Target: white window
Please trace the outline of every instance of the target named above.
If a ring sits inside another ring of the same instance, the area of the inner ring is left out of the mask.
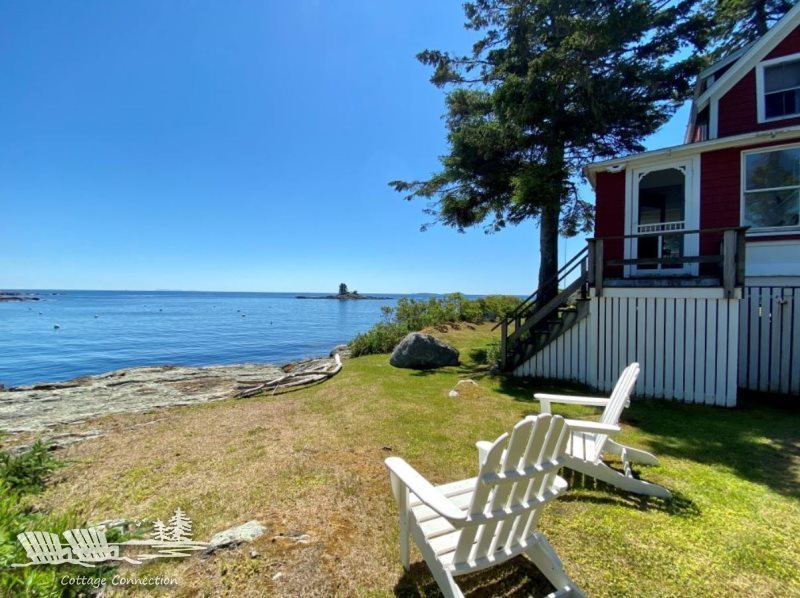
[[[759,122],[800,116],[800,55],[795,55],[783,57],[761,63],[756,70],[757,75],[758,115]]]
[[[782,229],[800,226],[800,146],[753,152],[744,152],[743,157],[743,225],[757,230]]]

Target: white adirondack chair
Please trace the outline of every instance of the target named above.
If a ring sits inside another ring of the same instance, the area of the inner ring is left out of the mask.
[[[601,433],[575,429],[571,435],[564,461],[565,466],[619,488],[633,493],[664,498],[671,498],[671,494],[666,488],[633,477],[630,462],[656,466],[659,462],[654,455],[639,449],[628,447],[613,440],[608,437],[620,431],[619,419],[624,408],[629,406],[630,397],[640,370],[639,363],[631,363],[622,373],[610,397],[606,398],[569,396],[537,393],[533,397],[540,401],[542,413],[552,413],[552,404],[557,403],[605,407],[599,422],[611,426],[611,431]],[[624,473],[611,468],[602,461],[602,457],[605,452],[619,456],[624,465]]]
[[[570,435],[566,419],[545,414],[525,418],[514,427],[510,435],[506,432],[494,442],[479,443],[479,473],[477,477],[435,487],[401,458],[391,457],[385,462],[390,472],[392,489],[400,510],[400,554],[404,569],[409,570],[409,534],[413,537],[442,592],[447,598],[464,596],[454,580],[456,576],[485,569],[525,552],[557,590],[549,596],[584,596],[565,572],[557,555],[537,527],[543,506],[566,490],[567,482],[557,475]],[[576,422],[583,430],[599,432],[608,429],[604,424]]]

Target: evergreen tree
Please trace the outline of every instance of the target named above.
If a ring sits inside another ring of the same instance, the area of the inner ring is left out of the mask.
[[[713,13],[714,27],[713,32],[717,46],[714,53],[715,58],[721,57],[740,48],[764,35],[768,30],[774,24],[792,8],[793,2],[789,0],[708,0],[704,9],[709,13]]]
[[[164,542],[170,540],[169,534],[169,530],[165,524],[158,518],[153,525],[153,531],[152,536],[155,540]]]
[[[676,2],[633,0],[476,0],[465,4],[466,27],[482,34],[468,56],[458,56],[439,50],[424,50],[417,59],[433,68],[432,83],[448,89],[446,100],[449,153],[441,158],[442,169],[427,180],[390,182],[395,189],[406,194],[406,199],[423,198],[429,200],[427,212],[436,221],[460,230],[483,223],[488,233],[532,218],[540,227],[540,284],[545,300],[556,292],[555,282],[545,285],[557,272],[558,232],[570,237],[593,226],[593,206],[578,196],[576,183],[582,165],[590,161],[642,150],[641,139],[657,130],[688,96],[692,79],[702,66],[702,59],[696,52],[681,60],[674,58],[682,49],[704,46],[706,33],[695,10],[697,0],[680,0]]]
[[[344,295],[348,293],[348,288],[346,284],[341,282],[339,286],[339,290],[338,294],[340,295]]]
[[[179,507],[178,507],[169,521],[172,540],[177,541],[190,540],[192,535],[191,532],[192,527],[191,520],[187,517],[185,512]]]

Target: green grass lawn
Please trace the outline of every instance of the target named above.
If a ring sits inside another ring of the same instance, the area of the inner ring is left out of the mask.
[[[382,462],[388,455],[402,456],[433,482],[440,483],[475,475],[477,468],[476,440],[496,438],[525,415],[539,412],[531,395],[536,391],[577,392],[581,389],[493,376],[469,359],[470,350],[486,346],[494,337],[487,326],[442,334],[461,349],[464,365],[431,372],[392,369],[385,354],[347,360],[341,373],[326,383],[300,391],[105,419],[90,425],[112,431],[102,438],[72,446],[63,453],[68,463],[39,502],[42,507],[90,521],[114,517],[162,517],[179,505],[195,520],[195,538],[206,539],[214,532],[254,518],[268,525],[270,532],[252,544],[203,559],[157,564],[125,571],[133,575],[169,574],[180,578],[178,594],[281,595],[392,595],[435,594],[436,587],[416,551],[412,551],[412,573],[404,573],[398,561],[397,515]],[[637,469],[642,477],[668,487],[676,497],[670,502],[624,494],[579,476],[567,475],[571,490],[547,509],[540,526],[561,557],[571,577],[591,596],[800,595],[800,413],[748,406],[735,410],[635,399],[623,415],[622,442],[656,453],[662,465]],[[546,592],[543,578],[521,557],[501,568],[465,579],[461,586],[478,594]],[[479,387],[454,399],[447,394],[460,378],[476,379]],[[561,413],[574,417],[597,413],[589,408],[565,407]],[[291,532],[307,533],[309,543],[286,541]]]

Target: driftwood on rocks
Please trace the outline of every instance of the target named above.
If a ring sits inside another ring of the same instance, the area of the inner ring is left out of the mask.
[[[337,353],[334,357],[309,360],[282,367],[269,364],[245,364],[196,367],[180,366],[150,366],[125,369],[94,376],[87,376],[63,382],[54,382],[15,387],[0,390],[0,433],[41,432],[66,424],[75,424],[100,416],[121,413],[139,412],[180,405],[188,405],[252,395],[267,390],[301,386],[322,381],[336,374],[341,368],[341,358]],[[73,438],[73,434],[67,434],[62,438],[52,436],[53,444],[64,446],[74,441],[89,439],[86,435]]]
[[[254,386],[242,388],[234,397],[238,398],[246,398],[271,389],[274,393],[281,389],[298,387],[317,383],[332,377],[338,373],[342,368],[341,358],[337,352],[332,359],[314,359],[297,363],[287,367],[288,372],[282,376]]]

